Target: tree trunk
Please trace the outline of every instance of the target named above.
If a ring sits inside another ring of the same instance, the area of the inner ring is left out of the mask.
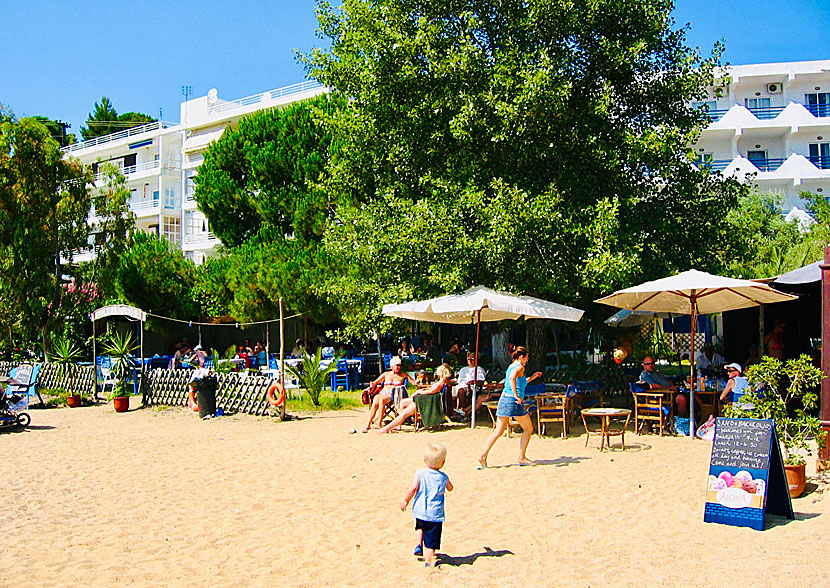
[[[508,338],[508,329],[499,329],[492,334],[491,342],[492,348],[492,357],[494,364],[503,370],[511,363],[512,359],[509,355],[507,350]]]
[[[531,319],[526,321],[526,345],[529,351],[529,359],[525,371],[526,376],[531,375],[537,371],[541,371],[544,375],[545,362],[547,349],[547,330],[548,320],[542,319]]]

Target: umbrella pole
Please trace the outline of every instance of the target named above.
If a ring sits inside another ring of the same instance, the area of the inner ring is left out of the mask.
[[[480,318],[481,314],[481,308],[477,312],[476,341],[475,353],[474,372],[474,383],[472,393],[471,429],[475,429],[476,409],[476,399],[478,383],[477,377],[478,373],[479,357],[480,326],[481,322]]]
[[[691,376],[690,385],[689,413],[690,423],[689,434],[690,438],[694,439],[695,428],[694,413],[694,400],[695,378],[695,347],[696,325],[696,297],[693,293],[690,299],[691,305],[691,331],[690,354],[690,372]]]

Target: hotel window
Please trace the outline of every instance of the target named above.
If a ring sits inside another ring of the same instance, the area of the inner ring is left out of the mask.
[[[174,189],[165,189],[164,207],[168,209],[176,209],[176,195]]]
[[[809,145],[809,159],[814,165],[820,169],[830,169],[830,143],[813,143]]]
[[[749,109],[770,108],[770,98],[745,98],[745,107]]]
[[[692,102],[693,108],[703,110],[711,111],[716,110],[717,106],[717,102],[713,100],[711,101],[704,101]]]
[[[179,245],[181,241],[181,227],[180,218],[176,217],[165,217],[163,226],[164,236],[171,244]]]
[[[821,117],[830,116],[830,93],[809,93],[805,95],[805,103],[807,108],[814,116]]]

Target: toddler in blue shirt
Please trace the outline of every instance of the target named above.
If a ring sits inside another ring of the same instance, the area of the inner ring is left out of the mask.
[[[444,519],[444,492],[453,490],[453,486],[446,474],[440,471],[446,461],[447,448],[440,444],[429,444],[424,451],[424,461],[428,468],[418,469],[412,483],[400,504],[401,511],[405,511],[410,501],[414,498],[412,507],[418,543],[415,549],[415,555],[424,555],[425,565],[429,569],[435,566],[435,551],[439,549]]]

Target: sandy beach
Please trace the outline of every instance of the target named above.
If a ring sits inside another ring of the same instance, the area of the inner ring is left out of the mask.
[[[0,483],[7,513],[0,524],[4,554],[0,586],[347,586],[686,586],[728,583],[756,586],[828,586],[830,568],[822,551],[830,532],[830,495],[826,485],[810,486],[806,495],[794,501],[795,521],[771,517],[764,532],[702,522],[711,443],[671,437],[626,435],[627,451],[598,452],[598,439],[585,448],[585,437],[532,439],[527,456],[541,462],[533,467],[508,466],[517,454],[518,438],[499,440],[490,455],[491,469],[476,471],[476,460],[489,431],[487,420],[479,428],[387,435],[348,433],[365,422],[364,411],[331,412],[283,423],[267,417],[228,416],[204,422],[182,408],[141,409],[118,415],[106,405],[76,409],[32,410],[32,427],[23,432],[0,432],[7,470]],[[422,460],[423,445],[439,441],[448,447],[447,473],[457,488],[446,500],[447,520],[442,544],[443,564],[431,573],[412,554],[414,538],[411,512],[402,513],[397,504]]]

